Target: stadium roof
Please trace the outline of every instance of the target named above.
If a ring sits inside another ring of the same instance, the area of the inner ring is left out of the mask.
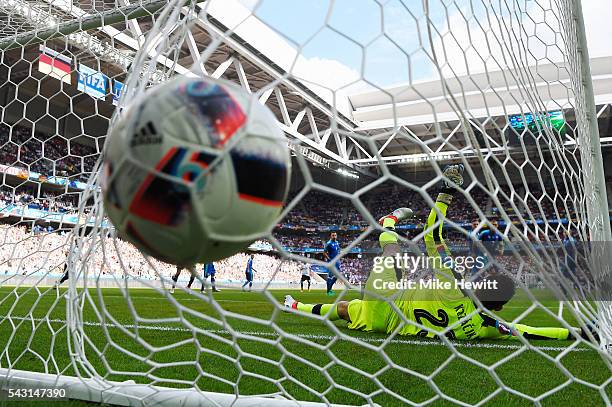
[[[210,76],[220,77],[238,82],[250,92],[261,92],[260,100],[275,111],[281,128],[291,137],[300,141],[298,148],[306,158],[322,166],[336,168],[338,164],[347,165],[353,150],[364,150],[356,141],[349,136],[354,126],[352,121],[336,111],[321,95],[321,89],[317,92],[302,82],[286,74],[285,69],[256,48],[236,32],[226,35],[230,28],[215,17],[214,9],[208,10],[207,5],[212,2],[201,2],[198,8],[199,17],[187,38],[176,64],[172,61],[163,57],[158,59],[158,69],[161,74],[170,70],[180,74],[186,74],[194,64]],[[144,45],[141,35],[151,29],[153,23],[151,16],[168,2],[157,0],[144,1],[133,6],[127,2],[121,8],[111,4],[82,0],[77,3],[67,0],[39,0],[32,2],[21,0],[0,0],[0,20],[17,21],[7,18],[17,16],[22,20],[5,33],[14,35],[0,41],[1,48],[13,48],[19,44],[24,44],[30,61],[37,59],[37,43],[58,36],[57,32],[61,31],[65,36],[60,36],[58,46],[63,49],[65,42],[79,50],[80,55],[98,58],[113,73],[123,75],[132,63],[134,54]],[[224,40],[202,64],[201,53],[213,41],[211,36],[223,34]],[[51,21],[60,25],[60,30],[50,24],[41,26],[40,21]],[[239,8],[224,16],[240,16]],[[126,14],[134,18],[125,23]],[[19,60],[19,51],[15,50],[15,59]],[[88,32],[81,31],[84,26],[89,28]],[[276,87],[268,87],[272,83],[277,83]],[[24,26],[23,21],[31,23]]]
[[[443,88],[443,81],[437,80],[395,86],[381,90],[377,89],[348,96],[352,110],[352,117],[360,130],[365,130],[394,127],[400,125],[430,124],[436,121],[445,121],[458,120],[455,107],[451,106],[448,95],[451,94],[465,113],[472,118],[516,114],[523,112],[549,110],[558,110],[570,107],[570,96],[567,91],[570,84],[569,69],[559,64],[548,63],[530,67],[528,71],[502,70],[444,79],[449,89]],[[600,105],[612,103],[612,56],[591,59],[591,68],[596,104]],[[539,100],[531,100],[512,83],[521,83],[527,79],[535,83],[538,95],[546,97]]]
[[[178,73],[186,73],[194,63],[209,75],[236,81],[250,91],[261,91],[260,99],[275,111],[281,127],[290,137],[299,140],[300,150],[311,161],[325,167],[349,166],[368,174],[366,167],[376,167],[381,159],[391,164],[416,163],[434,158],[449,159],[460,154],[471,155],[462,132],[463,124],[447,101],[447,91],[440,80],[398,86],[348,95],[343,103],[335,103],[344,114],[334,111],[334,94],[327,89],[285,74],[289,70],[294,72],[299,61],[299,53],[269,35],[272,30],[263,23],[242,24],[251,12],[234,1],[227,0],[238,7],[232,9],[208,7],[208,4],[230,4],[226,2],[204,2],[199,4],[199,17],[182,50],[177,65],[163,57],[157,62],[161,72],[171,69]],[[113,67],[116,72],[124,73],[142,44],[142,37],[152,26],[151,14],[139,14],[125,24],[125,15],[131,15],[136,6],[128,4],[118,8],[113,4],[81,0],[77,3],[67,0],[38,0],[32,3],[21,0],[0,0],[0,16],[3,7],[22,19],[12,28],[16,35],[45,39],[44,27],[30,30],[39,21],[53,18],[72,30],[63,30],[67,42]],[[542,64],[525,72],[501,71],[462,76],[447,80],[450,91],[476,128],[480,127],[486,134],[486,126],[496,125],[501,128],[507,125],[506,115],[526,111],[556,110],[570,107],[566,87],[570,83],[566,68],[558,65]],[[592,67],[597,103],[605,107],[612,99],[612,56],[592,59]],[[548,99],[529,100],[510,84],[521,80],[521,75],[530,75]],[[230,29],[234,30],[202,64],[200,56],[216,35],[226,33]],[[141,9],[148,8],[154,14],[166,1],[150,0],[139,3]],[[496,136],[486,135],[490,140],[493,152],[503,153],[504,146]],[[378,151],[372,151],[359,137],[372,139]],[[609,121],[608,109],[601,108],[599,115]],[[83,21],[87,21],[91,29],[85,33],[81,31]],[[270,47],[280,47],[284,52],[269,52]],[[266,85],[277,82],[278,86],[271,88]],[[483,118],[493,117],[483,125]]]
[[[458,156],[458,150],[469,157],[473,155],[462,134],[464,125],[456,113],[460,109],[470,122],[475,132],[489,138],[492,153],[505,153],[506,148],[499,136],[499,131],[488,131],[508,127],[507,115],[526,113],[564,110],[567,122],[574,121],[569,68],[559,64],[548,63],[530,67],[526,70],[500,70],[416,83],[399,85],[381,90],[373,90],[348,96],[357,132],[369,132],[390,129],[389,136],[379,142],[381,158],[390,163],[414,163],[427,160],[437,156],[441,159],[451,159]],[[602,146],[612,145],[612,135],[608,134],[610,127],[610,105],[612,101],[612,56],[591,59],[591,69],[600,125]],[[527,94],[514,83],[534,82],[536,89]],[[360,159],[352,162],[361,165],[378,165],[377,160]],[[414,138],[425,142],[430,151],[422,152],[422,146],[415,146]],[[576,141],[571,133],[565,136],[565,145],[573,145]],[[446,138],[441,144],[440,135]]]

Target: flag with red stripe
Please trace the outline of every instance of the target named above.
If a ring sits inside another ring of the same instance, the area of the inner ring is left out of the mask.
[[[41,45],[40,47],[39,64],[39,71],[52,77],[60,80],[68,84],[71,84],[72,59],[61,54],[51,49]]]

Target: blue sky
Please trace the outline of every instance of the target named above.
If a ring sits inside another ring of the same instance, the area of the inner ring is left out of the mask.
[[[336,60],[362,74],[364,78],[380,86],[409,81],[411,74],[413,79],[422,79],[430,74],[431,69],[426,63],[426,55],[420,50],[422,39],[418,36],[417,24],[419,20],[410,15],[409,11],[422,19],[423,13],[420,1],[410,1],[410,8],[406,8],[399,0],[392,0],[381,6],[374,1],[353,0],[320,1],[316,0],[263,0],[255,11],[257,17],[286,36],[296,48],[301,46],[302,55],[307,58],[322,58]],[[433,18],[442,21],[441,7]],[[407,67],[413,67],[412,73]]]
[[[393,84],[432,79],[438,76],[427,54],[432,50],[427,34],[422,0],[397,0],[381,1],[382,5],[374,0],[239,0],[242,4],[253,10],[257,18],[276,31],[306,58],[314,62],[308,66],[312,70],[322,70],[316,74],[323,81],[330,80],[330,76],[351,75],[361,78],[378,87],[387,87]],[[546,25],[559,18],[554,0],[522,0],[492,3],[487,6],[493,8],[497,14],[485,12],[482,0],[429,0],[430,17],[433,22],[433,42],[439,58],[449,62],[446,67],[460,73],[482,70],[485,65],[491,63],[491,55],[501,60],[516,46],[509,46],[504,52],[504,38],[499,29],[509,20],[508,15],[513,14],[513,24],[521,23],[527,25],[525,37],[521,41],[536,49],[539,59],[554,59],[559,50],[534,41],[535,35],[551,42],[558,42],[554,33]],[[612,51],[609,41],[612,36],[612,9],[607,0],[582,0],[591,56],[611,55]],[[340,66],[349,70],[333,72]],[[536,20],[526,18],[525,10]],[[499,9],[511,5],[515,10]]]

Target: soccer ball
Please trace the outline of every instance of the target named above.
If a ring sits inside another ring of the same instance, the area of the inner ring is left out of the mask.
[[[290,178],[291,161],[284,134],[279,128],[271,111],[236,85],[213,79],[177,77],[149,90],[123,111],[110,130],[105,152],[102,186],[106,213],[118,231],[119,236],[133,243],[142,251],[162,261],[183,266],[214,261],[227,257],[243,249],[274,226],[287,194]]]

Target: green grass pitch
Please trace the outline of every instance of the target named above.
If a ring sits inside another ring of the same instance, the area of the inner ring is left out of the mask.
[[[404,337],[383,344],[387,336],[349,331],[342,320],[335,323],[342,335],[363,338],[364,344],[359,344],[339,338],[328,322],[283,312],[271,302],[280,301],[287,292],[303,302],[316,303],[331,301],[324,292],[270,291],[263,293],[226,290],[214,294],[215,305],[181,289],[167,297],[148,289],[130,289],[128,301],[119,289],[91,289],[89,298],[82,303],[84,331],[91,342],[85,349],[93,367],[109,380],[121,381],[126,380],[172,387],[190,387],[189,381],[208,391],[234,393],[236,385],[241,394],[275,394],[282,389],[297,400],[324,401],[335,403],[364,405],[370,401],[384,406],[403,405],[402,397],[415,403],[429,402],[433,405],[452,405],[453,399],[466,403],[478,403],[493,393],[486,405],[531,405],[521,394],[536,397],[546,393],[542,405],[605,405],[607,397],[612,397],[612,384],[608,384],[601,392],[587,384],[599,385],[610,382],[610,371],[597,352],[584,345],[564,352],[572,341],[537,341],[538,351],[523,350],[518,342],[466,342],[458,344],[455,355],[441,342]],[[69,357],[67,333],[65,323],[66,299],[53,288],[36,289],[4,287],[0,290],[0,340],[2,347],[0,366],[24,370],[74,373]],[[523,313],[531,303],[523,294],[512,300],[500,315],[510,320]],[[555,326],[559,323],[542,309],[535,309],[522,320],[527,324]],[[137,332],[137,340],[108,322],[104,330],[101,322],[112,318],[133,334]],[[545,296],[541,301],[555,314],[558,304]],[[350,291],[342,294],[343,299],[357,298],[358,292]],[[278,336],[279,331],[294,334],[293,338]],[[228,331],[233,331],[237,338],[234,342]],[[135,328],[135,314],[141,319]],[[104,309],[108,315],[95,314]],[[177,308],[174,300],[184,306]]]

